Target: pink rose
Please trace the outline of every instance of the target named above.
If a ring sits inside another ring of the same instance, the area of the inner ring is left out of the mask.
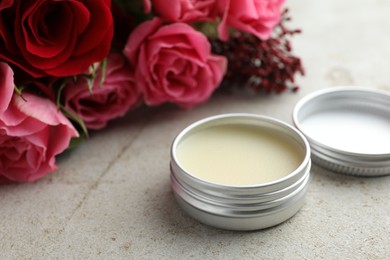
[[[14,92],[13,73],[12,69],[6,63],[0,62],[0,116],[5,112],[12,98],[13,92]]]
[[[211,20],[215,18],[217,13],[217,5],[216,0],[177,0],[167,1],[155,0],[151,0],[151,4],[149,1],[149,9],[152,3],[153,8],[160,17],[166,20],[177,22],[191,22],[205,20]]]
[[[281,7],[285,0],[219,0],[219,9],[223,16],[222,20],[218,27],[218,33],[221,40],[228,40],[228,26],[246,32],[251,33],[261,39],[267,39],[273,31],[274,26],[278,24],[281,14]]]
[[[226,70],[227,62],[224,56],[211,55],[211,48],[207,38],[201,33],[184,23],[177,23],[166,25],[162,25],[162,20],[156,18],[140,25],[130,36],[124,50],[125,54],[135,68],[135,79],[144,96],[145,102],[149,105],[157,105],[168,101],[175,103],[182,107],[189,108],[207,100],[220,83]]]
[[[110,8],[111,0],[15,0],[2,0],[0,4],[0,59],[4,60],[17,66],[34,77],[40,77],[49,75],[56,76],[68,76],[81,73],[91,64],[105,58],[109,51],[113,34],[113,20]]]
[[[106,75],[103,85],[101,85],[101,81],[102,71],[101,66],[98,70],[97,75],[93,83],[92,94],[88,87],[88,83],[85,77],[78,77],[76,82],[70,81],[63,91],[64,104],[66,108],[77,114],[84,122],[88,129],[99,129],[105,127],[108,121],[123,115],[140,102],[140,94],[135,85],[131,69],[127,66],[125,58],[120,54],[110,54],[108,60]]]
[[[23,98],[15,94],[10,98],[9,94],[13,86],[12,72],[8,65],[0,64],[0,102],[1,106],[0,111],[0,183],[5,183],[13,181],[21,182],[26,181],[34,181],[57,169],[55,162],[55,156],[62,152],[67,148],[72,137],[77,137],[78,133],[64,115],[60,113],[54,103],[49,100],[27,93],[23,93]]]

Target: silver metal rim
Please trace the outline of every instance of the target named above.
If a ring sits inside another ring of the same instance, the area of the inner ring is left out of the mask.
[[[348,94],[357,95],[365,94],[375,96],[377,102],[379,102],[372,105],[381,107],[381,102],[387,104],[390,100],[390,95],[388,92],[361,87],[336,87],[318,91],[317,91],[302,98],[296,105],[293,112],[293,120],[294,124],[306,137],[310,144],[312,151],[312,158],[314,162],[323,167],[336,172],[340,173],[364,176],[380,176],[390,174],[390,153],[376,154],[370,154],[356,153],[340,150],[322,143],[310,137],[301,126],[299,116],[305,112],[306,107],[309,102],[315,102],[316,99],[326,95],[335,95],[339,94],[344,96]]]
[[[220,190],[241,194],[244,189],[246,193],[266,193],[282,189],[290,185],[301,178],[310,161],[310,146],[304,135],[293,127],[279,120],[269,117],[252,114],[242,113],[234,113],[232,114],[225,114],[209,117],[198,121],[188,126],[177,135],[174,140],[171,147],[171,166],[174,172],[175,171],[178,178],[184,182],[199,185],[200,188],[204,190],[214,190],[218,192]],[[182,138],[199,127],[206,127],[210,123],[223,123],[225,119],[228,123],[229,121],[236,122],[235,120],[252,120],[260,123],[264,123],[278,127],[295,138],[300,142],[305,151],[305,157],[301,164],[296,170],[284,177],[275,181],[263,184],[253,185],[242,185],[238,186],[217,184],[206,181],[196,177],[185,171],[180,165],[177,159],[176,153],[177,147]]]

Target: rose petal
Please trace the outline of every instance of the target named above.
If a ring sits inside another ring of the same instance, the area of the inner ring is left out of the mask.
[[[0,62],[0,115],[7,109],[11,100],[14,91],[13,72],[9,65],[3,62]]]
[[[163,14],[163,17],[168,20],[173,21],[178,21],[181,11],[180,0],[173,0],[169,1],[153,1],[153,8],[157,10],[158,13]]]
[[[13,2],[13,0],[2,0],[0,3],[0,11],[2,11],[2,10],[12,6]]]
[[[26,44],[26,50],[33,54],[43,58],[50,58],[59,54],[67,48],[71,47],[75,42],[70,39],[69,35],[72,35],[72,30],[76,30],[75,37],[82,32],[89,22],[89,18],[90,14],[87,8],[79,2],[74,2],[74,4],[63,4],[61,5],[48,2],[48,4],[42,4],[37,11],[26,18],[29,26],[28,31],[24,30],[24,37],[27,39]],[[77,13],[77,22],[73,19]],[[61,27],[61,31],[57,29]],[[31,31],[31,35],[27,33]],[[64,21],[69,21],[65,23]]]
[[[138,26],[129,36],[128,41],[123,51],[124,55],[128,58],[130,62],[134,65],[136,64],[137,57],[137,53],[139,49],[139,47],[143,42],[147,36],[148,36],[158,28],[160,27],[163,22],[159,18],[155,18],[151,20],[143,23]]]
[[[60,113],[54,103],[48,99],[43,98],[29,93],[24,93],[22,98],[18,96],[14,97],[14,101],[17,108],[22,112],[28,116],[37,119],[42,122],[49,125],[57,125],[61,124],[66,125],[71,128],[73,128],[71,123],[69,121],[64,115]]]

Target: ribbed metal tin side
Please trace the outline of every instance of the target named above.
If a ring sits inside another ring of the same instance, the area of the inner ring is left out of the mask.
[[[174,140],[171,149],[171,186],[179,205],[189,214],[203,223],[224,229],[235,230],[254,230],[269,227],[281,223],[294,215],[302,205],[305,194],[309,183],[311,162],[310,157],[310,147],[304,136],[297,130],[282,122],[272,118],[249,114],[226,114],[203,119],[185,128]],[[297,148],[303,150],[305,155],[302,162],[298,168],[287,176],[272,182],[262,184],[237,186],[212,183],[198,178],[183,169],[177,159],[176,153],[177,147],[185,137],[205,128],[224,124],[241,124],[258,126],[260,130],[264,128],[279,132],[295,141]]]
[[[208,201],[219,203],[227,203],[239,205],[243,205],[256,204],[264,202],[274,201],[283,198],[292,193],[300,187],[301,183],[305,182],[309,174],[310,168],[310,162],[304,171],[304,175],[298,181],[287,187],[283,189],[272,192],[266,193],[256,193],[241,191],[239,195],[232,196],[228,193],[221,192],[217,194],[197,188],[197,187],[189,185],[179,180],[177,175],[171,170],[172,174],[171,178],[173,178],[172,182],[180,183],[180,186],[184,189],[189,190],[193,195],[199,197],[201,201],[203,197]]]
[[[228,215],[234,217],[239,217],[244,214],[249,215],[256,215],[260,213],[263,213],[268,210],[273,210],[290,201],[296,196],[302,192],[308,184],[310,177],[309,171],[307,172],[302,180],[292,192],[285,195],[285,196],[274,199],[270,199],[265,201],[257,201],[253,198],[248,198],[248,200],[242,200],[240,204],[233,201],[227,200],[222,197],[220,198],[210,198],[205,196],[201,196],[199,193],[195,193],[190,187],[184,188],[181,183],[177,181],[174,174],[171,175],[171,183],[174,192],[189,204],[201,210],[208,209],[208,212],[218,215]]]
[[[360,167],[351,166],[351,164],[346,165],[340,164],[339,160],[338,162],[333,162],[328,159],[322,159],[324,158],[318,156],[314,151],[312,154],[312,158],[313,162],[322,167],[334,172],[358,176],[381,176],[388,175],[390,171],[390,167],[368,167],[358,166]]]
[[[340,149],[328,143],[319,140],[313,137],[315,135],[303,126],[303,122],[309,117],[316,117],[319,121],[323,116],[325,121],[332,123],[331,119],[326,118],[322,115],[328,111],[338,111],[339,108],[345,109],[346,108],[356,111],[355,114],[359,116],[359,113],[371,115],[383,120],[383,127],[387,127],[390,134],[390,93],[366,88],[338,87],[322,90],[310,94],[299,101],[294,108],[293,119],[295,126],[305,135],[311,146],[312,156],[313,162],[329,170],[341,173],[362,176],[380,176],[390,174],[390,147],[382,149],[386,151],[377,153],[348,150],[348,151]],[[363,140],[356,138],[356,145]],[[389,143],[388,137],[383,143]],[[375,131],[369,134],[376,135]],[[366,136],[361,136],[361,138],[369,138]],[[363,120],[361,124],[366,124]]]
[[[287,203],[272,210],[261,212],[261,210],[258,214],[246,215],[242,214],[238,216],[236,215],[232,216],[226,213],[217,215],[212,213],[206,208],[199,209],[193,205],[188,203],[175,193],[176,200],[185,212],[202,223],[219,228],[223,229],[239,231],[248,231],[268,228],[279,224],[291,218],[300,210],[303,205],[307,189],[307,184],[300,193]]]

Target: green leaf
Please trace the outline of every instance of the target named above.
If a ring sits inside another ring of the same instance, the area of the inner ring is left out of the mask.
[[[80,134],[80,136],[76,138],[72,138],[67,149],[68,150],[76,148],[77,146],[81,144],[84,140],[86,136],[84,134]]]
[[[65,78],[61,84],[58,90],[56,98],[56,105],[59,110],[61,107],[61,96],[63,89],[66,87],[67,81],[69,79]]]
[[[23,96],[23,94],[22,93],[25,87],[26,86],[21,86],[19,87],[15,85],[14,86],[14,90],[16,93],[17,94],[25,101],[27,101]]]
[[[87,76],[85,77],[87,81],[88,89],[91,95],[93,94],[93,86],[95,78],[96,77],[91,76],[93,77],[89,77]]]
[[[100,89],[102,87],[104,83],[106,78],[107,66],[107,59],[104,59],[101,63],[101,79],[99,85]]]
[[[77,114],[63,106],[62,104],[61,106],[61,110],[64,114],[66,116],[70,119],[77,123],[80,127],[83,132],[83,133],[87,138],[89,137],[88,130],[84,122],[81,117],[80,118]]]
[[[206,37],[213,39],[217,39],[218,37],[217,26],[219,22],[219,20],[215,21],[209,22],[198,22],[194,24],[195,29],[202,32]]]
[[[24,90],[25,86],[19,86],[19,87],[15,85],[14,84],[14,89],[17,94],[21,95],[23,90]]]

